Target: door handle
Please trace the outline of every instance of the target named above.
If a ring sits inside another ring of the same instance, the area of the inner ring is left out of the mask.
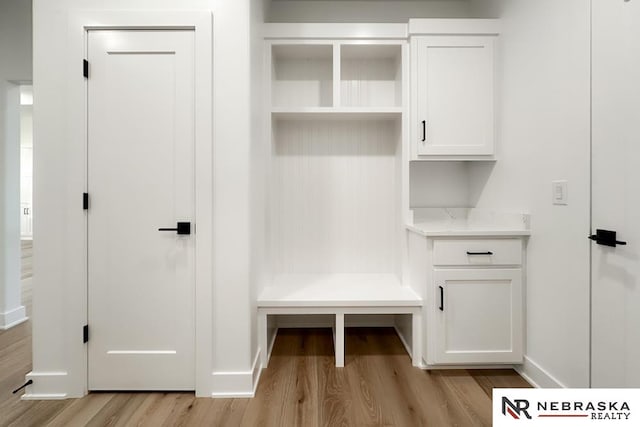
[[[474,256],[478,256],[487,255],[485,256],[493,255],[493,252],[489,251],[485,252],[474,252],[466,251],[467,255]]]
[[[618,245],[627,245],[627,242],[617,240],[617,232],[608,230],[597,229],[595,235],[588,236],[589,239],[595,241],[597,244],[611,247],[615,247]]]
[[[423,120],[422,123],[422,142],[425,142],[426,140],[426,120]]]
[[[159,228],[158,231],[174,231],[179,235],[190,235],[191,233],[191,226],[190,222],[177,222],[177,224],[176,228]]]
[[[444,288],[441,286],[439,286],[440,296],[440,303],[439,307],[438,307],[440,311],[444,311]]]

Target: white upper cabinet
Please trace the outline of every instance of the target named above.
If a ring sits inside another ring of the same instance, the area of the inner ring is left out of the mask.
[[[416,80],[417,111],[419,123],[417,146],[417,155],[492,155],[494,146],[493,53],[493,39],[486,37],[435,37],[420,37],[413,41],[417,46],[418,74]]]
[[[492,160],[495,153],[495,85],[494,54],[498,22],[493,20],[415,20],[410,25],[410,31],[415,31],[411,38],[411,70],[412,120],[412,160]]]

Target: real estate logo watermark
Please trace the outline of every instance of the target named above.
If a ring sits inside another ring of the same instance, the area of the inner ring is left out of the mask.
[[[640,426],[640,389],[493,389],[493,425],[498,427],[503,426],[583,426],[587,425],[610,426]]]
[[[514,401],[509,400],[509,398],[502,396],[502,414],[506,416],[507,414],[512,416],[515,419],[519,419],[523,415],[528,419],[533,418],[528,414],[528,409],[530,405],[529,401],[525,399],[514,399]]]

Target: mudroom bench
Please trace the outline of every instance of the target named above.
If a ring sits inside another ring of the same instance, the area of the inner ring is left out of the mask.
[[[413,366],[421,366],[421,320],[422,300],[409,286],[403,286],[394,274],[343,274],[321,275],[291,275],[277,276],[271,285],[265,288],[258,299],[258,323],[262,368],[267,367],[277,328],[269,326],[268,315],[329,315],[334,316],[333,332],[336,367],[343,367],[345,358],[344,330],[345,326],[345,315],[357,314],[362,315],[376,314],[411,315],[411,354]]]

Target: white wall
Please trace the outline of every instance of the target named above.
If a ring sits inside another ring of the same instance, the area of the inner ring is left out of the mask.
[[[344,1],[328,1],[306,0],[302,1],[290,0],[273,0],[268,14],[268,22],[385,22],[397,22],[406,23],[409,18],[444,18],[467,17],[471,10],[469,0],[450,0],[408,1],[403,0],[391,1],[387,0],[363,1],[348,0]]]
[[[266,349],[258,349],[257,324],[257,298],[266,281],[266,202],[267,192],[266,185],[267,163],[269,159],[269,143],[265,136],[264,109],[264,43],[262,30],[265,16],[268,6],[269,0],[251,0],[251,132],[251,209],[251,291],[250,296],[251,312],[251,354],[255,354],[259,351],[266,351]]]
[[[477,207],[530,212],[532,217],[532,235],[528,244],[527,287],[527,341],[525,373],[543,386],[587,387],[589,382],[589,242],[586,237],[590,229],[589,168],[590,113],[590,19],[589,2],[582,0],[504,0],[500,1],[478,0],[473,3],[477,16],[498,16],[502,18],[503,32],[500,38],[499,86],[502,92],[500,99],[499,158],[492,171],[483,164],[472,165],[471,182],[478,176],[487,181],[486,185],[472,187],[471,191]],[[554,206],[551,202],[551,180],[568,179],[569,206]]]
[[[0,307],[0,330],[25,319],[25,311],[21,304],[20,281],[20,218],[19,214],[20,198],[20,160],[19,134],[20,128],[19,89],[17,83],[31,80],[32,73],[31,52],[31,2],[27,0],[3,0],[0,4],[0,242]]]
[[[36,381],[29,393],[66,393],[70,396],[79,396],[84,392],[81,362],[84,350],[80,338],[82,325],[77,322],[81,317],[67,296],[70,284],[81,280],[82,248],[77,239],[77,224],[72,213],[80,196],[68,189],[78,187],[73,175],[79,166],[69,162],[71,147],[68,136],[71,132],[68,117],[67,72],[80,72],[79,64],[69,64],[67,44],[69,12],[73,9],[88,10],[104,10],[107,6],[100,0],[34,0],[34,112],[35,120],[34,137],[36,141],[34,199],[39,214],[35,217],[34,288],[33,369],[36,373],[64,373],[64,380]],[[250,107],[250,39],[249,0],[192,0],[177,2],[170,0],[113,0],[108,3],[108,10],[209,10],[213,12],[214,43],[213,64],[214,111],[213,116],[213,241],[214,253],[211,261],[213,272],[213,317],[212,358],[209,371],[222,375],[214,375],[207,390],[199,390],[200,394],[226,393],[232,385],[239,392],[251,392],[251,372],[254,355],[251,350],[250,263],[250,150],[251,146]]]
[[[468,207],[472,206],[470,199],[469,167],[468,162],[445,162],[418,161],[410,163],[410,208],[461,207]]]

